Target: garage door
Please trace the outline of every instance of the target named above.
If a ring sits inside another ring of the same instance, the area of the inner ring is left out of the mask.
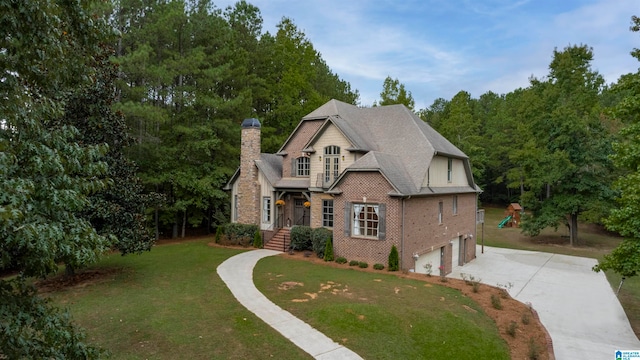
[[[416,262],[415,267],[415,272],[425,274],[427,273],[427,268],[425,268],[425,264],[431,264],[431,274],[435,276],[439,276],[439,268],[441,264],[441,248],[434,248],[433,251],[427,253],[420,256]]]
[[[460,244],[460,237],[459,239],[458,237],[451,240],[452,244],[452,266],[454,266],[454,267],[459,265]]]

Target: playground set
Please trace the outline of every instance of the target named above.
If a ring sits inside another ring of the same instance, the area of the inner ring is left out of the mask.
[[[511,203],[507,208],[505,212],[506,217],[498,224],[498,228],[511,227],[519,227],[520,221],[520,216],[522,211],[522,207],[517,203]]]

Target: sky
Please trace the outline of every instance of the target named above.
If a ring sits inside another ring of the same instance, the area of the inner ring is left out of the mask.
[[[640,48],[640,34],[629,31],[632,15],[640,15],[640,0],[362,0],[246,0],[260,9],[263,20],[263,32],[277,33],[276,25],[285,17],[292,19],[333,71],[360,93],[360,105],[370,105],[379,100],[385,78],[389,76],[400,81],[413,96],[416,110],[427,108],[438,98],[450,99],[461,90],[468,91],[474,99],[489,91],[504,95],[520,87],[527,87],[531,76],[542,78],[547,75],[554,49],[561,50],[570,45],[589,45],[593,50],[592,69],[603,75],[607,83],[617,82],[620,75],[637,71],[640,65],[630,54],[634,47]],[[215,6],[222,9],[234,4],[236,0],[213,0]]]

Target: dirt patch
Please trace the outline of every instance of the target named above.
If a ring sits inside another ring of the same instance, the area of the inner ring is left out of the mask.
[[[35,282],[35,285],[39,293],[46,293],[59,291],[68,288],[81,288],[96,284],[114,280],[117,275],[127,271],[123,268],[100,268],[98,269],[88,269],[77,271],[75,275],[71,276],[67,276],[64,274],[60,274],[41,280]]]
[[[474,300],[496,324],[502,337],[508,345],[512,359],[529,359],[531,340],[539,350],[539,360],[555,360],[551,338],[539,319],[536,312],[530,305],[524,304],[510,297],[504,289],[482,284],[478,287],[478,291],[474,293],[473,286],[461,280],[447,278],[445,283],[440,277],[435,276],[429,277],[423,274],[396,272],[392,273],[385,270],[380,271],[369,268],[350,267],[346,264],[338,264],[334,262],[327,262],[315,256],[305,257],[303,253],[297,252],[293,254],[282,254],[281,256],[298,260],[311,262],[326,266],[376,273],[394,274],[400,277],[424,281],[426,287],[437,285],[445,286],[459,290],[462,294]],[[496,309],[492,303],[492,296],[500,299],[501,310]],[[466,311],[474,312],[475,310],[467,306],[463,306]],[[395,288],[396,293],[403,290],[399,288]],[[335,286],[330,287],[334,289],[342,285]],[[380,278],[373,281],[382,281]],[[443,297],[440,301],[446,301]]]

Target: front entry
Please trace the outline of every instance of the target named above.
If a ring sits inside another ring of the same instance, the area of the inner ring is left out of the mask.
[[[294,225],[299,225],[310,226],[310,210],[304,206],[305,199],[301,198],[299,199],[294,199]]]

